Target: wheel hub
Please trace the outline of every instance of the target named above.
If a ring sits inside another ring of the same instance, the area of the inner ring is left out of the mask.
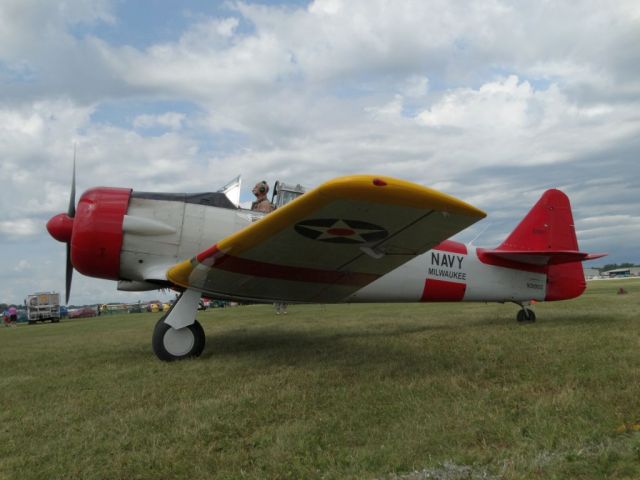
[[[163,341],[164,346],[167,352],[174,356],[179,357],[188,354],[192,349],[195,343],[195,338],[188,326],[180,329],[169,328],[164,334]]]

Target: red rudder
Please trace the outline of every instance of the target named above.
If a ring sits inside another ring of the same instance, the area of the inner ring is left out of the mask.
[[[586,283],[583,269],[581,261],[556,265],[549,265],[547,268],[547,284],[545,301],[564,300],[575,298],[581,295],[586,288]]]

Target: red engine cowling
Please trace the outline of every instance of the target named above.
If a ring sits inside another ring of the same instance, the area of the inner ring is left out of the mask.
[[[50,234],[59,241],[70,243],[71,262],[74,268],[84,275],[105,279],[118,280],[120,268],[120,254],[122,246],[123,234],[122,228],[124,216],[127,211],[132,189],[101,187],[87,190],[79,200],[74,219],[62,213],[54,217],[48,222],[47,227]]]

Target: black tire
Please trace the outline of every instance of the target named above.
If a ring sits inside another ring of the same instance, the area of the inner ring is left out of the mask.
[[[530,309],[526,308],[519,310],[517,314],[517,321],[521,323],[532,323],[536,321],[536,316],[534,311]]]
[[[168,362],[193,357],[198,357],[203,351],[205,344],[205,334],[201,325],[197,320],[192,324],[177,330],[164,322],[165,315],[155,324],[152,340],[152,347],[155,354],[160,360]]]

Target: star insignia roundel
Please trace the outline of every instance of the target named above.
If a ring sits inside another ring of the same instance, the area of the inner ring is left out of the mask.
[[[294,228],[297,233],[311,239],[331,243],[354,244],[361,244],[373,242],[381,240],[387,237],[388,233],[384,228],[374,224],[357,220],[329,219],[314,219],[302,221],[296,224]]]

